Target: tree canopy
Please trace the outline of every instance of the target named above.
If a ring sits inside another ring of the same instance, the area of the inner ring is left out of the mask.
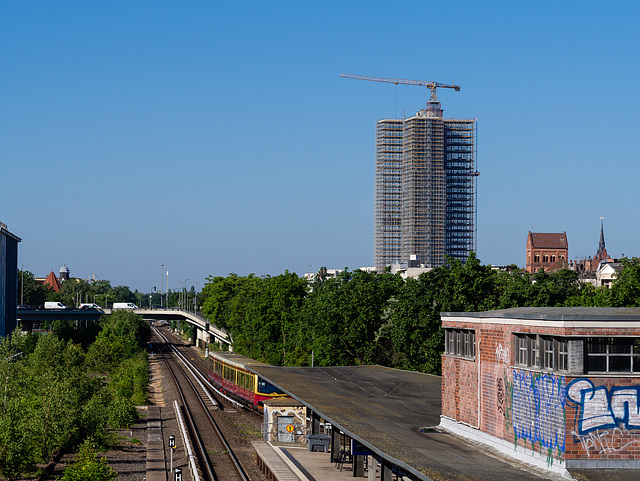
[[[450,259],[448,264],[423,273],[416,279],[403,279],[397,274],[345,270],[330,278],[322,267],[311,284],[290,272],[274,277],[239,276],[233,273],[227,277],[209,277],[199,298],[203,304],[203,312],[213,324],[227,330],[231,336],[235,350],[255,359],[278,365],[352,365],[375,363],[393,367],[439,374],[444,342],[440,319],[440,312],[477,311],[518,307],[600,306],[640,306],[640,262],[637,258],[625,260],[623,270],[611,289],[581,282],[576,272],[568,269],[530,274],[513,265],[501,272],[481,263],[472,252],[465,263]]]
[[[0,339],[0,459],[0,477],[13,479],[24,473],[33,471],[36,464],[49,462],[53,453],[62,448],[72,448],[90,439],[92,444],[109,443],[108,427],[126,427],[137,418],[135,404],[145,403],[148,386],[148,366],[145,347],[149,336],[149,327],[143,319],[129,311],[118,311],[109,316],[104,316],[98,324],[103,328],[86,353],[81,345],[54,333],[41,334],[23,333],[17,330],[9,336]]]

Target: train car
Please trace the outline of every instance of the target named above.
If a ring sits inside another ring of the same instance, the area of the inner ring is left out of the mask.
[[[263,411],[263,401],[267,399],[288,397],[287,395],[258,375],[252,372],[247,368],[266,364],[232,352],[222,351],[210,351],[208,355],[208,378],[225,391],[239,398],[254,409]]]

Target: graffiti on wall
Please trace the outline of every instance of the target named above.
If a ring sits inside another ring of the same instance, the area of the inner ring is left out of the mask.
[[[570,382],[567,388],[568,399],[577,406],[576,422],[579,435],[584,435],[600,429],[611,429],[621,425],[628,429],[640,429],[640,386],[614,386],[609,389],[605,386],[595,386],[589,379],[581,378]]]
[[[501,344],[497,344],[495,355],[496,359],[496,364],[494,370],[494,378],[496,382],[496,396],[497,410],[504,416],[506,416],[507,407],[506,404],[506,387],[505,383],[506,373],[508,372],[509,354],[509,348],[504,348]]]
[[[622,430],[617,427],[612,430],[594,431],[584,435],[580,435],[574,431],[572,433],[576,442],[579,442],[590,458],[592,451],[598,454],[604,454],[615,453],[623,450],[629,446],[639,442],[635,440],[619,442],[624,436]]]
[[[565,406],[566,402],[565,377],[552,374],[513,369],[511,392],[512,396],[511,417],[515,438],[527,440],[533,445],[538,444],[547,449],[550,454],[555,452],[564,453],[565,449]]]

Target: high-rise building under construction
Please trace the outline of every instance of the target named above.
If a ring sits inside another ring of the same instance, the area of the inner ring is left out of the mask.
[[[440,102],[435,97],[435,88],[427,106],[408,119],[382,119],[376,125],[375,231],[375,245],[374,260],[377,271],[381,271],[393,264],[407,264],[415,266],[435,267],[445,264],[448,257],[465,261],[471,251],[475,251],[476,231],[476,121],[468,119],[444,119]]]

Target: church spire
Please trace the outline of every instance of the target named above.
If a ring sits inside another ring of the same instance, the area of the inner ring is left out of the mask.
[[[597,257],[598,258],[602,260],[607,256],[606,252],[604,236],[603,225],[603,217],[601,217],[601,231],[600,236],[599,247],[596,255]]]

